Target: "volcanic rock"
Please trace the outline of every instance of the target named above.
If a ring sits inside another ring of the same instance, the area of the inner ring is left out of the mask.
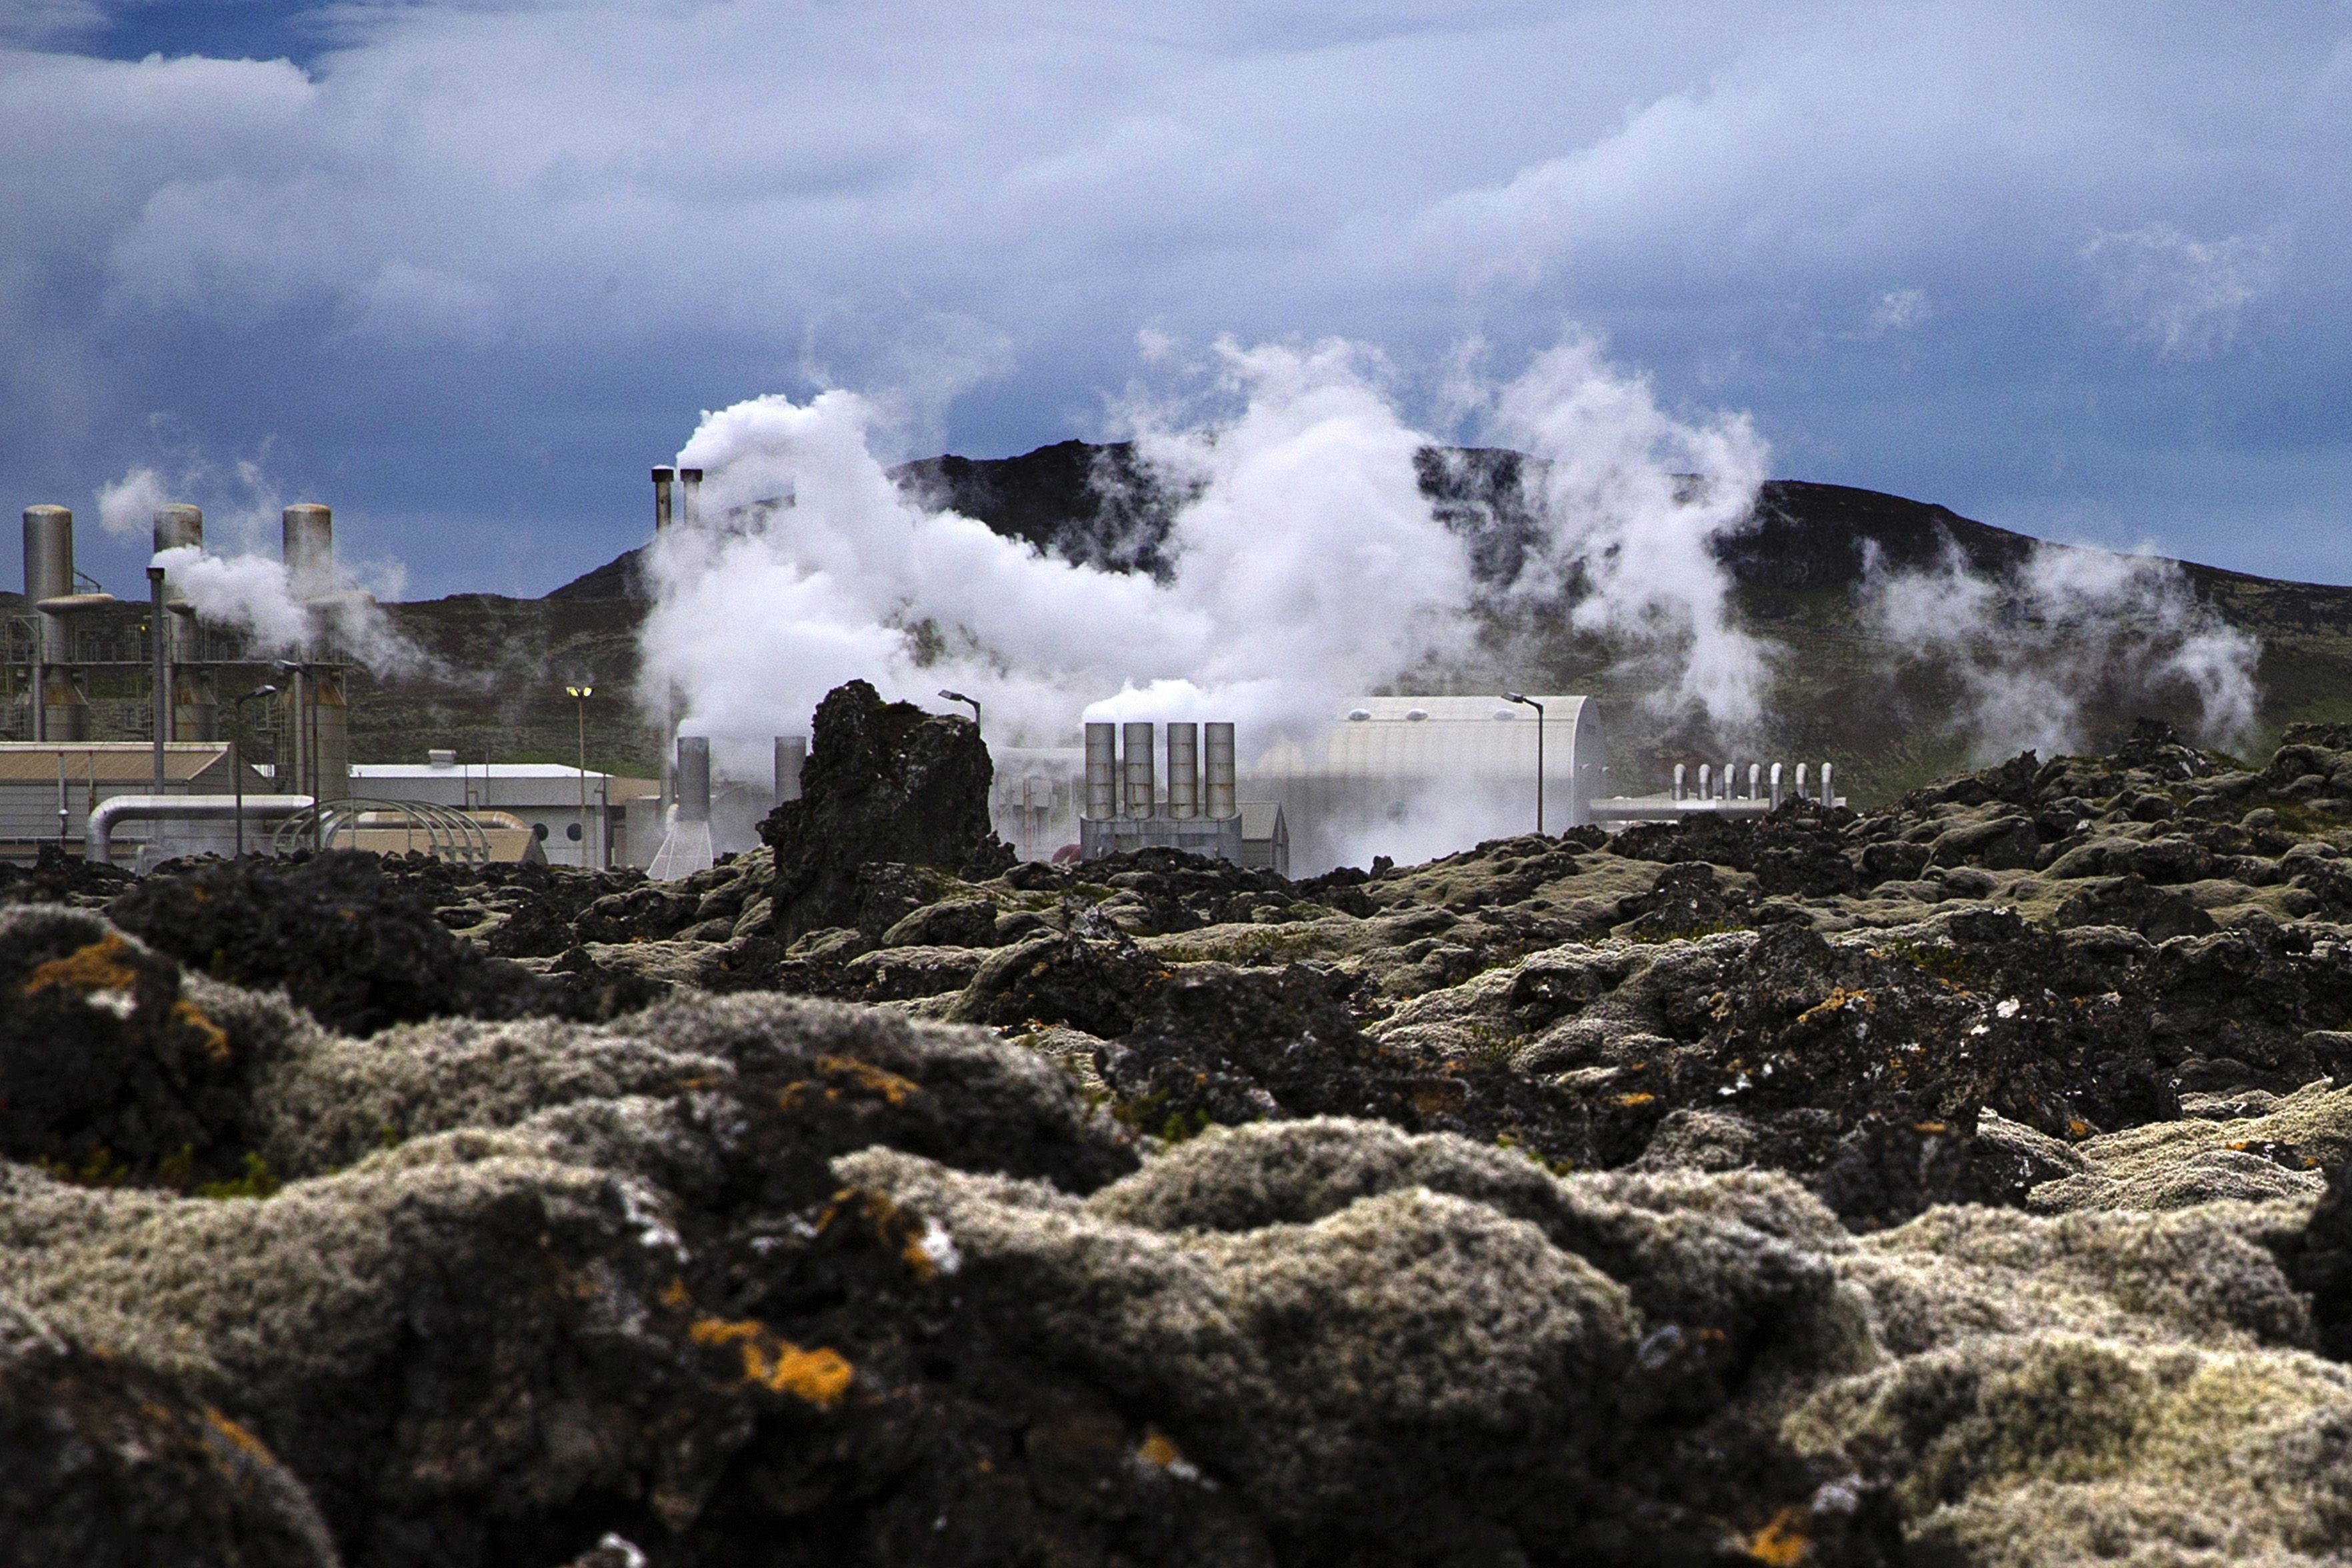
[[[854,680],[828,693],[816,710],[801,798],[780,805],[761,826],[761,837],[776,854],[772,921],[775,937],[785,942],[819,927],[860,923],[856,887],[859,868],[883,861],[989,875],[1012,864],[1012,854],[993,834],[986,807],[992,770],[976,725],[960,718],[929,715],[908,703],[885,703],[868,683]]]

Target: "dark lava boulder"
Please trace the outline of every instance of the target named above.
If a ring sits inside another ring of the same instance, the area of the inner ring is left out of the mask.
[[[365,1035],[393,1024],[457,1014],[483,1016],[578,1016],[586,1009],[573,994],[454,936],[423,900],[384,879],[376,856],[360,851],[331,851],[287,864],[252,860],[207,863],[182,873],[152,875],[109,905],[109,918],[157,949],[215,978],[257,989],[283,987],[291,1000],[339,1031]]]
[[[179,1185],[235,1176],[254,1140],[249,1101],[257,1078],[283,1052],[292,1016],[228,995],[225,1008],[186,993],[179,965],[85,911],[39,906],[0,912],[0,1156],[102,1181],[161,1181]]]
[[[873,862],[894,862],[990,875],[1012,864],[1012,852],[993,833],[987,809],[992,766],[976,724],[959,717],[929,715],[908,702],[885,703],[869,683],[856,679],[831,691],[817,707],[801,798],[779,805],[761,826],[761,837],[775,850],[774,935],[785,942],[814,928],[856,924],[857,868]]]
[[[15,1306],[0,1300],[0,1559],[14,1568],[335,1568],[337,1554],[301,1488],[257,1436],[231,1418],[160,1377],[104,1352],[73,1343]]]

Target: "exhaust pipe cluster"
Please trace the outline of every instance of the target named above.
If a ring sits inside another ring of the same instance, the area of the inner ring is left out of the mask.
[[[1232,722],[1172,722],[1166,727],[1166,795],[1160,797],[1156,772],[1158,726],[1149,721],[1125,723],[1090,722],[1086,725],[1086,816],[1096,820],[1159,818],[1225,820],[1238,816],[1234,726]]]

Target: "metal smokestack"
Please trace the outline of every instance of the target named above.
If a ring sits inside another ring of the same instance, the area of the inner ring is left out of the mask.
[[[1192,819],[1200,816],[1199,725],[1193,722],[1171,722],[1167,728],[1168,784],[1168,816],[1179,819]]]
[[[1232,722],[1208,722],[1203,727],[1203,746],[1205,756],[1205,815],[1212,819],[1223,820],[1238,816],[1237,786],[1235,761],[1235,728]]]
[[[703,476],[701,468],[681,468],[677,471],[682,489],[682,521],[685,526],[693,527],[699,524],[699,490]]]
[[[774,736],[774,802],[778,804],[800,799],[802,795],[802,776],[808,751],[808,738],[804,736]]]
[[[169,679],[171,689],[170,739],[177,741],[211,741],[217,738],[217,691],[213,671],[201,667],[200,632],[194,612],[179,584],[167,581],[163,596],[167,613],[162,619],[162,635],[168,639]],[[204,549],[204,518],[200,507],[176,502],[158,509],[153,517],[152,544],[157,552],[184,548]]]
[[[204,542],[204,521],[201,508],[188,503],[173,503],[160,508],[154,512],[152,529],[153,550],[158,553],[170,549],[192,546],[201,549]],[[167,601],[184,597],[176,586],[167,585]]]
[[[284,508],[281,517],[283,562],[293,597],[305,603],[326,596],[334,590],[331,508],[315,503],[302,503]]]
[[[1157,805],[1154,773],[1155,725],[1150,721],[1135,721],[1125,724],[1123,731],[1123,766],[1125,795],[1123,816],[1139,818],[1155,816]]]
[[[1119,816],[1116,724],[1109,722],[1087,722],[1085,726],[1086,800],[1085,817],[1102,821]]]
[[[657,533],[669,526],[672,521],[673,484],[676,470],[668,467],[655,467],[651,471],[655,493],[655,527]]]
[[[87,708],[72,667],[70,631],[63,603],[75,595],[71,510],[56,505],[36,505],[24,510],[25,595],[37,611],[33,676],[29,698],[35,741],[79,741],[87,738]]]
[[[710,807],[710,745],[709,738],[700,736],[680,736],[677,742],[677,779],[678,794],[678,821],[682,824],[708,824]]]

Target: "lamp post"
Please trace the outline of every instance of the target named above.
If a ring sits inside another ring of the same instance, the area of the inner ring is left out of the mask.
[[[273,685],[264,685],[232,700],[232,774],[236,798],[236,858],[241,860],[245,856],[241,742],[244,705],[250,701],[268,699],[277,695],[279,689]]]
[[[952,701],[966,703],[972,707],[976,730],[980,728],[982,721],[982,705],[978,700],[955,691],[943,689],[937,693],[940,698]]]
[[[1544,835],[1544,709],[1541,703],[1520,693],[1507,691],[1502,694],[1505,701],[1534,708],[1538,715],[1536,800],[1537,811],[1536,831],[1539,837]]]
[[[580,863],[584,869],[588,864],[588,821],[586,814],[584,728],[584,702],[593,692],[593,686],[585,683],[566,686],[567,693],[574,700],[577,723],[579,764],[578,769],[579,801]]]

